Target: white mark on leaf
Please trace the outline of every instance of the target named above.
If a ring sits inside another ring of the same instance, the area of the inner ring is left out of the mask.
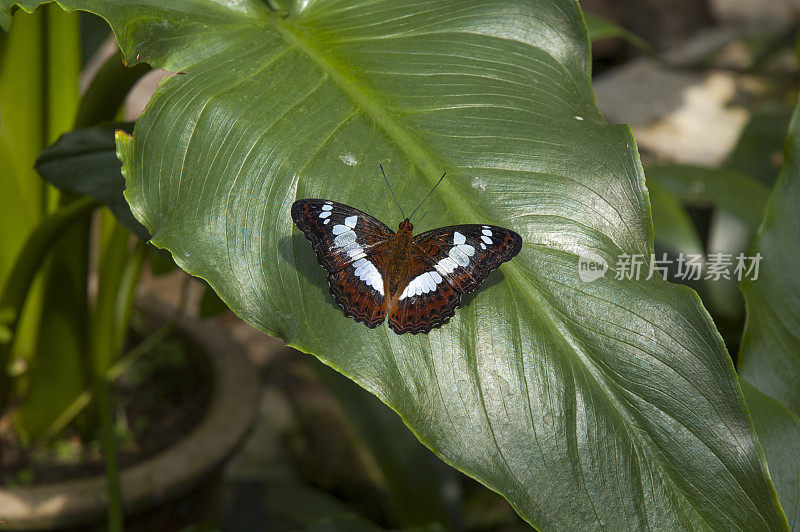
[[[345,154],[339,156],[339,159],[345,164],[349,166],[354,166],[358,164],[358,161],[353,154],[349,153],[345,153]]]

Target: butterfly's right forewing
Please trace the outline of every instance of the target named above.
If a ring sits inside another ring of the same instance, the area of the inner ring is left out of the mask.
[[[368,214],[343,204],[321,199],[305,199],[294,202],[291,212],[293,221],[309,240],[320,264],[329,271],[328,280],[331,294],[342,307],[346,315],[366,324],[373,328],[383,321],[387,310],[384,282],[384,275],[378,267],[387,262],[394,233],[384,224]]]

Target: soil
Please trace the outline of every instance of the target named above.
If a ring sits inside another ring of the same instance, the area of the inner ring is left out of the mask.
[[[213,383],[212,377],[196,347],[182,338],[169,337],[131,364],[114,384],[115,423],[120,465],[124,467],[146,460],[187,435],[202,419],[210,400]],[[101,450],[99,424],[92,421],[97,418],[90,405],[53,440],[44,445],[32,446],[22,445],[10,422],[13,411],[0,422],[0,486],[17,486],[61,481],[104,474],[104,464]],[[134,338],[130,346],[136,345],[140,339]]]

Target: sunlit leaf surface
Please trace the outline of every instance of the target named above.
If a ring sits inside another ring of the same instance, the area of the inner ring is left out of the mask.
[[[578,277],[578,255],[591,253],[614,265],[619,254],[651,254],[652,238],[646,189],[634,141],[627,127],[607,125],[597,110],[590,86],[590,58],[585,27],[576,1],[299,1],[287,12],[272,12],[262,1],[117,1],[62,2],[95,11],[110,21],[127,58],[184,73],[163,81],[131,137],[117,137],[133,213],[184,270],[205,278],[240,317],[342,371],[395,409],[420,439],[446,461],[503,494],[528,521],[544,529],[731,528],[780,529],[786,526],[742,401],[731,362],[716,331],[693,291],[662,282],[601,279],[585,284]],[[524,250],[467,299],[450,324],[427,335],[396,335],[383,325],[373,331],[345,317],[333,301],[308,243],[292,226],[288,209],[296,198],[324,197],[365,209],[394,227],[400,218],[377,169],[382,162],[404,206],[413,207],[446,169],[448,176],[415,221],[419,231],[450,223],[490,223],[510,227],[524,236]]]

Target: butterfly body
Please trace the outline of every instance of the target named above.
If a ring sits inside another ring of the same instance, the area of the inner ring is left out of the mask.
[[[516,255],[521,248],[522,240],[517,233],[500,227],[484,225],[463,225],[440,228],[413,236],[413,224],[407,219],[401,222],[396,233],[370,215],[343,204],[321,199],[304,199],[294,202],[291,211],[293,221],[311,242],[319,263],[329,272],[328,279],[331,293],[347,315],[373,329],[388,316],[388,324],[397,334],[426,332],[446,322],[453,316],[463,294],[476,289],[492,270]]]

